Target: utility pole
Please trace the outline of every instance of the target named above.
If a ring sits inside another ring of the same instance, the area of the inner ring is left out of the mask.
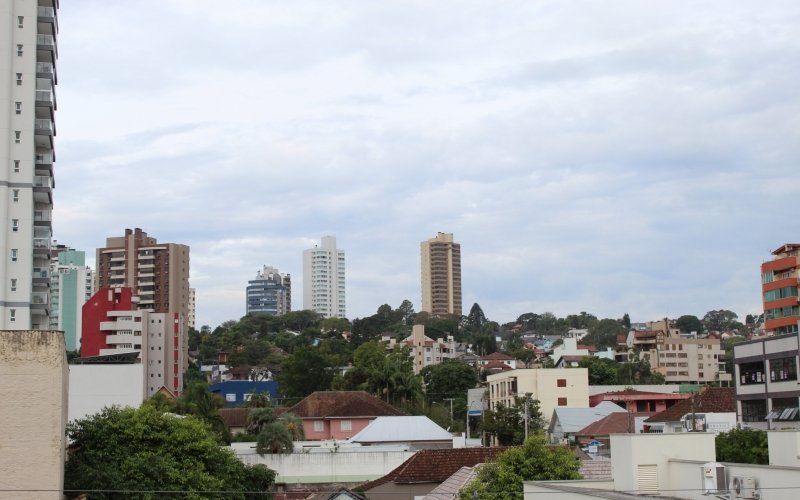
[[[452,429],[454,425],[453,412],[453,404],[454,398],[444,398],[445,401],[449,401],[450,403],[450,415],[451,429]]]

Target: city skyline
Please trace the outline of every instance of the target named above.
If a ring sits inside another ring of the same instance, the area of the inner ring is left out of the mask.
[[[759,265],[780,245],[798,241],[800,221],[775,217],[782,207],[793,206],[800,191],[798,127],[800,71],[791,63],[800,52],[792,21],[800,12],[795,3],[706,2],[702,4],[620,2],[602,8],[589,2],[504,5],[503,9],[479,2],[372,6],[347,3],[276,5],[232,1],[222,13],[214,2],[147,1],[137,6],[77,0],[59,9],[58,189],[54,191],[54,238],[88,253],[125,227],[141,227],[165,241],[178,241],[192,247],[192,287],[197,288],[197,326],[240,318],[244,284],[265,261],[296,277],[302,270],[299,254],[321,234],[334,234],[348,253],[348,317],[371,316],[382,303],[419,302],[419,242],[439,231],[453,232],[462,246],[463,308],[477,301],[490,318],[504,323],[525,312],[590,313],[642,321],[725,308],[743,315],[761,312]]]

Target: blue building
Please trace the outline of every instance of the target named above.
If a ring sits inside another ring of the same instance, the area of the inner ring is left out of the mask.
[[[211,384],[208,389],[213,393],[220,395],[225,402],[227,406],[242,406],[249,398],[252,393],[268,393],[273,400],[277,400],[278,394],[278,384],[275,380],[263,381],[237,380],[232,380]]]
[[[246,314],[254,314],[283,315],[291,311],[291,280],[289,274],[280,274],[279,270],[265,265],[263,270],[259,271],[255,279],[249,281],[246,292]]]

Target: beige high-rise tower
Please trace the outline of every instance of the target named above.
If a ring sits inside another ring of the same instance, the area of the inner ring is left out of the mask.
[[[187,245],[159,242],[137,227],[134,231],[126,228],[124,236],[107,238],[106,247],[97,249],[97,290],[103,288],[130,287],[135,295],[139,297],[138,308],[158,313],[176,312],[181,314],[183,322],[188,320],[190,311],[189,262],[190,250]]]
[[[429,312],[432,316],[462,315],[461,262],[460,244],[453,242],[453,233],[446,233],[438,232],[437,237],[421,242],[421,265],[422,311]]]

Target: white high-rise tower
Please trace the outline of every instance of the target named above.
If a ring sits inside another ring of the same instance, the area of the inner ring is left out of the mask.
[[[321,240],[321,245],[303,251],[303,308],[317,312],[327,318],[333,317],[346,318],[345,299],[345,252],[336,248],[336,239],[332,236],[324,236]]]
[[[49,328],[50,246],[52,231],[52,200],[55,126],[54,121],[58,23],[57,16],[58,0],[16,0],[0,2],[0,25],[4,43],[0,45],[0,222],[0,330],[44,330]]]

